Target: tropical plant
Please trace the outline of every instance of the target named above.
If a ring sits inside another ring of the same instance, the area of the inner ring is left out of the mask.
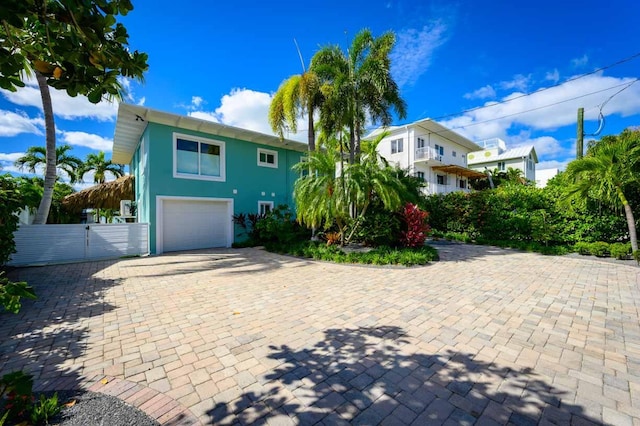
[[[635,220],[632,207],[629,203],[626,193],[632,185],[638,185],[640,181],[640,174],[638,168],[640,164],[640,130],[625,130],[620,135],[603,137],[598,143],[591,146],[583,158],[572,161],[567,167],[566,173],[571,182],[565,197],[566,201],[589,198],[595,199],[607,205],[622,208],[627,224],[629,237],[633,251],[638,250],[638,245]]]
[[[55,161],[57,172],[63,171],[69,178],[71,184],[75,183],[78,179],[78,171],[83,165],[82,160],[68,153],[73,147],[66,144],[55,148],[56,161]],[[15,161],[15,166],[22,170],[26,168],[30,173],[36,173],[37,166],[44,166],[46,169],[47,156],[46,147],[34,146],[36,147],[29,147],[24,155]]]
[[[403,212],[403,217],[408,229],[402,232],[401,239],[402,242],[405,247],[419,247],[423,246],[425,242],[430,229],[427,223],[428,212],[422,210],[417,206],[408,202],[404,207]]]
[[[5,264],[9,259],[11,254],[15,252],[15,244],[13,235],[18,227],[19,219],[16,214],[24,205],[19,193],[15,178],[9,174],[0,175],[0,204],[0,266]]]
[[[0,87],[12,91],[24,86],[25,74],[34,74],[42,96],[46,139],[46,166],[44,190],[35,220],[35,224],[44,224],[49,213],[56,176],[56,151],[55,126],[49,86],[66,91],[70,96],[85,95],[91,103],[99,103],[104,97],[108,99],[121,98],[123,87],[118,80],[119,76],[141,79],[148,67],[146,54],[128,49],[128,35],[125,27],[117,21],[118,15],[126,15],[133,7],[130,0],[103,0],[92,2],[79,2],[71,0],[4,0],[0,5],[0,16],[2,20],[0,27],[0,50],[2,54],[0,64]]]
[[[361,137],[365,130],[365,123],[369,118],[373,124],[379,122],[385,127],[392,123],[392,108],[400,119],[406,117],[406,103],[400,96],[399,89],[391,74],[391,63],[389,55],[395,43],[395,35],[389,31],[375,39],[370,30],[364,29],[357,34],[346,54],[336,45],[324,47],[313,56],[310,69],[322,80],[321,90],[324,100],[320,112],[320,122],[324,131],[330,134],[336,134],[345,127],[349,130],[349,155],[350,163],[357,161],[361,151]]]
[[[86,159],[82,167],[79,169],[78,174],[79,180],[82,181],[86,173],[93,171],[94,173],[94,183],[105,183],[107,174],[111,174],[115,179],[124,175],[122,167],[111,162],[111,160],[106,160],[104,151],[101,151],[96,154],[92,153],[87,155]]]
[[[310,70],[303,70],[302,74],[292,76],[281,84],[278,90],[274,95],[270,106],[268,119],[272,129],[283,140],[285,130],[290,130],[295,134],[297,131],[297,120],[299,116],[307,115],[308,125],[307,133],[308,147],[309,151],[315,151],[316,147],[315,136],[314,113],[322,102],[322,98],[320,90],[320,81],[315,73]]]

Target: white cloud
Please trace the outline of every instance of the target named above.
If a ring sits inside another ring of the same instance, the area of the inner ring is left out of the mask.
[[[221,97],[220,106],[213,111],[196,110],[188,113],[188,116],[250,130],[270,135],[274,135],[268,122],[268,111],[272,99],[272,95],[262,92],[255,91],[248,89],[236,89]],[[285,135],[287,138],[302,141],[306,141],[306,120],[303,116],[298,122],[298,134]],[[206,104],[206,101],[200,100],[200,104]]]
[[[523,92],[527,90],[531,77],[531,75],[526,76],[521,74],[516,74],[512,80],[500,82],[499,84],[502,89],[509,90],[513,89],[518,90]]]
[[[632,82],[634,78],[620,78],[604,76],[600,73],[576,79],[554,87],[525,96],[517,92],[504,97],[502,101],[512,100],[504,103],[488,102],[484,104],[489,107],[467,112],[463,115],[441,123],[475,140],[479,140],[491,137],[506,137],[510,128],[518,125],[536,130],[553,130],[570,125],[575,125],[577,108],[585,106],[585,120],[597,120],[598,108],[592,108],[601,104],[627,84]],[[640,84],[636,84],[621,92],[609,101],[603,111],[606,114],[616,114],[627,116],[640,113]]]
[[[202,97],[198,96],[193,96],[192,99],[191,103],[194,108],[198,108],[202,105],[204,101]]]
[[[536,172],[549,169],[559,169],[560,171],[565,170],[567,165],[572,159],[568,159],[564,161],[551,160],[539,162],[536,166]]]
[[[546,73],[545,80],[550,81],[554,82],[552,83],[557,83],[560,79],[559,71],[556,69],[554,69],[554,71]]]
[[[25,154],[24,152],[20,152],[16,153],[0,153],[0,161],[9,162],[13,163],[14,162]]]
[[[99,151],[111,151],[113,143],[112,139],[103,137],[98,135],[79,131],[59,131],[58,133],[61,135],[60,142],[69,144],[70,145],[87,147],[88,148]]]
[[[406,29],[397,33],[396,40],[396,44],[390,56],[392,63],[392,73],[398,85],[401,87],[407,84],[411,84],[418,80],[420,77],[428,68],[435,50],[447,41],[446,33],[448,28],[442,21],[438,20],[426,25],[421,29]]]
[[[572,65],[576,68],[578,68],[586,66],[589,60],[588,56],[585,54],[581,57],[572,59],[571,61]]]
[[[43,135],[42,128],[44,125],[44,120],[41,118],[30,118],[23,112],[16,113],[4,110],[0,110],[0,137],[11,137],[23,133],[29,133],[39,135]]]
[[[144,105],[146,101],[146,96],[145,98],[144,96],[140,98],[136,103],[137,105],[142,106]]]
[[[511,137],[509,147],[512,148],[516,148],[520,146],[528,146],[533,145],[539,158],[543,156],[559,157],[563,157],[571,153],[571,149],[568,148],[555,138],[550,136],[541,136],[543,137],[531,138],[527,138]]]
[[[487,85],[480,88],[470,93],[465,94],[463,98],[470,99],[484,99],[493,98],[497,95],[495,91],[491,85]]]

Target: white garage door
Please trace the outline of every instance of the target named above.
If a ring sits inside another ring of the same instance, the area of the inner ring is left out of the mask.
[[[228,246],[231,216],[229,216],[228,203],[223,201],[171,200],[164,200],[162,221],[163,231],[163,252]]]

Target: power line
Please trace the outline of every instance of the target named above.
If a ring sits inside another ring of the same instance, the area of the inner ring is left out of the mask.
[[[560,83],[557,83],[551,86],[539,89],[535,91],[519,95],[512,98],[492,103],[493,104],[480,106],[460,111],[460,112],[448,114],[432,118],[433,121],[440,120],[446,118],[462,115],[466,113],[507,103],[518,99],[545,91],[588,76],[613,67],[640,57],[640,52],[635,54],[587,73],[572,77]]]

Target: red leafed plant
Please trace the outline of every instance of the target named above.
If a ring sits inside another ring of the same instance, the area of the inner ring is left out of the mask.
[[[428,217],[429,213],[420,209],[419,207],[411,203],[407,203],[404,207],[403,212],[403,218],[407,225],[407,230],[401,232],[401,242],[406,247],[418,247],[423,246],[430,230],[430,228],[426,221]]]

